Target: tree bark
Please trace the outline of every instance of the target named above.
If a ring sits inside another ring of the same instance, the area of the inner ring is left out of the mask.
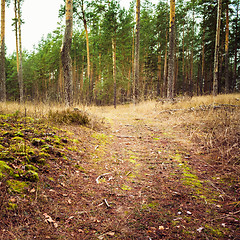
[[[218,93],[218,84],[219,66],[219,50],[220,38],[220,34],[221,16],[222,4],[222,0],[218,0],[217,20],[216,33],[215,47],[214,62],[214,66],[213,83],[213,94],[215,97]]]
[[[233,78],[232,91],[233,89],[233,92],[236,87],[237,73],[237,69],[238,53],[237,43],[238,39],[238,18],[239,14],[238,16],[239,6],[239,1],[237,1],[237,10],[236,8],[237,13],[235,27],[235,36],[234,53],[234,65],[233,74]],[[238,89],[240,88],[240,84],[239,83]]]
[[[166,43],[165,50],[164,65],[164,72],[163,87],[163,98],[166,98],[167,96],[167,79],[168,73],[167,69],[168,70],[167,64],[168,60],[167,62],[168,58],[167,60],[168,56],[168,46],[167,42],[168,38],[168,31],[166,31]]]
[[[174,81],[175,55],[175,0],[170,0],[170,17],[169,36],[169,60],[168,79],[168,83],[167,96],[169,99],[173,99],[174,95]]]
[[[116,108],[117,93],[116,80],[116,38],[114,35],[112,38],[112,53],[113,69],[113,74],[114,90],[114,108]]]
[[[139,64],[140,46],[140,0],[137,0],[136,3],[136,22],[135,39],[136,37],[135,44],[135,48],[134,65],[134,103],[137,104],[139,95]]]
[[[19,54],[18,52],[19,59],[18,70],[18,75],[19,89],[20,99],[20,103],[23,103],[24,99],[23,75],[22,56],[22,45],[21,28],[21,4],[20,0],[17,0],[17,5],[18,3],[17,10],[18,28],[17,27],[18,33],[18,42],[19,50],[18,48]],[[17,52],[17,49],[16,50]]]
[[[225,42],[225,93],[229,93],[229,66],[228,68],[229,60],[229,20],[228,1],[225,3],[227,4],[226,9],[226,25]]]
[[[6,78],[5,61],[5,7],[6,5],[5,0],[1,0],[1,38],[0,55],[0,101],[6,102]]]
[[[182,89],[182,92],[185,93],[186,86],[185,81],[185,45],[184,47],[185,41],[184,42],[185,32],[185,27],[183,24],[183,33],[182,48],[182,55],[183,53],[182,60],[182,79],[183,77],[182,82],[183,80],[182,87],[183,85]],[[185,25],[185,22],[184,23]]]
[[[72,0],[66,0],[66,24],[65,31],[62,48],[61,51],[61,57],[63,70],[64,76],[64,80],[65,92],[64,90],[65,96],[65,105],[68,106],[72,106],[73,104],[73,94],[72,73],[72,60],[70,54],[72,39],[73,16],[73,9]]]
[[[82,9],[82,14],[85,32],[86,34],[86,40],[87,56],[87,77],[89,85],[89,101],[91,101],[90,96],[92,95],[91,92],[91,80],[90,76],[91,72],[91,65],[90,56],[89,39],[88,34],[87,21],[85,15],[83,0],[82,1],[81,5]]]
[[[205,77],[204,79],[205,73],[205,18],[203,21],[203,29],[202,44],[202,60],[201,73],[200,88],[200,94],[201,96],[204,92],[204,87],[203,87],[205,84]]]
[[[157,97],[161,96],[160,95],[160,91],[161,81],[161,62],[162,56],[161,55],[161,51],[159,51],[158,58],[158,74],[157,89]]]

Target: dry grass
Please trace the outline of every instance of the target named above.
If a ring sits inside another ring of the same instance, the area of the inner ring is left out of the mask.
[[[190,98],[185,97],[176,99],[176,101],[156,102],[158,101],[148,101],[142,102],[137,105],[132,104],[120,105],[115,110],[113,106],[95,107],[97,106],[74,106],[81,112],[90,114],[90,126],[93,128],[99,127],[104,118],[105,122],[109,122],[119,120],[127,122],[136,119],[141,119],[145,120],[152,119],[156,119],[167,126],[178,127],[182,128],[189,133],[189,137],[200,146],[201,150],[207,152],[214,152],[216,159],[220,159],[226,164],[230,163],[234,165],[239,165],[239,159],[240,153],[239,149],[240,141],[240,131],[239,127],[240,111],[240,94],[230,94],[226,95],[219,95],[215,97],[211,96],[202,96]],[[69,112],[69,109],[62,105],[56,104],[28,103],[21,105],[15,102],[0,103],[0,112],[5,113],[12,113],[17,112],[24,114],[26,109],[27,116],[49,119],[48,116],[59,115],[58,113]]]

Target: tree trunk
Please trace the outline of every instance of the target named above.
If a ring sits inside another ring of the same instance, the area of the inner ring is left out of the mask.
[[[114,35],[112,38],[112,53],[113,69],[113,74],[114,90],[114,108],[116,108],[117,93],[116,84],[116,38]]]
[[[160,91],[161,81],[161,59],[162,59],[161,55],[161,51],[159,51],[158,58],[158,74],[157,89],[157,97],[161,96],[160,95]]]
[[[174,93],[174,74],[175,56],[175,0],[170,0],[170,17],[169,36],[169,63],[168,78],[168,82],[167,97],[171,99],[173,99]]]
[[[165,50],[164,65],[164,72],[163,87],[163,98],[166,98],[167,96],[167,79],[168,73],[167,69],[168,70],[167,66],[168,50],[168,46],[167,42],[168,38],[168,33],[166,30],[166,43]]]
[[[139,64],[140,46],[140,0],[137,0],[136,3],[136,26],[135,39],[136,37],[135,44],[135,48],[134,65],[134,101],[135,105],[138,101],[139,93]]]
[[[204,87],[203,87],[205,83],[205,77],[204,79],[205,73],[205,18],[203,21],[203,29],[202,44],[202,60],[201,73],[200,88],[200,94],[201,96],[204,92]]]
[[[87,77],[89,85],[89,91],[90,89],[89,96],[90,98],[91,94],[91,80],[90,76],[91,72],[91,67],[90,56],[89,41],[88,32],[87,23],[85,15],[83,0],[82,1],[81,6],[82,8],[82,12],[84,27],[86,35],[86,40],[87,56]],[[91,101],[91,99],[88,100]]]
[[[223,0],[218,0],[218,4],[217,19],[216,34],[215,47],[214,62],[214,66],[213,83],[213,94],[215,97],[218,93],[218,82],[219,66],[219,52],[220,34],[221,17],[222,1]]]
[[[23,103],[24,99],[23,84],[23,76],[22,59],[22,45],[21,28],[21,4],[20,0],[17,0],[18,6],[17,5],[17,10],[18,28],[18,40],[19,52],[18,57],[19,55],[18,76],[19,87],[20,99],[20,103]],[[16,47],[17,49],[17,44]]]
[[[0,55],[0,101],[6,102],[6,78],[5,61],[5,4],[5,0],[1,0],[1,38]]]
[[[66,0],[66,24],[65,31],[62,48],[61,51],[61,57],[63,69],[64,76],[65,96],[65,105],[68,106],[72,106],[73,104],[73,96],[72,75],[72,60],[70,54],[71,45],[72,41],[72,32],[73,20],[72,16],[73,12],[72,4],[72,0]]]
[[[227,4],[226,9],[226,25],[225,42],[225,93],[229,93],[229,71],[228,67],[229,59],[229,22],[228,5],[228,1],[225,3]]]
[[[184,94],[186,90],[185,88],[186,84],[185,83],[185,48],[184,44],[185,44],[184,38],[185,34],[185,28],[183,24],[183,33],[182,48],[182,53],[183,51],[182,55],[183,53],[182,60],[182,79],[183,77],[182,82],[183,80],[182,84],[183,88],[182,86],[182,91]],[[185,22],[184,23],[185,25]]]
[[[239,5],[239,1],[237,1],[237,10],[236,8],[237,13],[235,27],[235,36],[234,53],[234,61],[233,78],[232,91],[233,89],[233,92],[236,87],[237,73],[237,69],[238,53],[237,43],[238,39],[238,17]],[[240,86],[240,84],[238,87],[239,90]]]
[[[193,9],[192,10],[192,21],[193,19],[192,28],[192,33],[191,54],[191,59],[190,70],[190,74],[189,89],[190,87],[189,92],[189,96],[192,97],[193,95],[193,77],[194,65],[193,61],[194,49],[194,36],[195,32],[194,29],[195,25],[194,22],[195,24],[194,8],[194,0],[192,2]]]

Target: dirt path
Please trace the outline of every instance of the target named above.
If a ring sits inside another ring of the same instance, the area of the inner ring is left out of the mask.
[[[237,213],[232,211],[233,207],[228,204],[231,197],[221,190],[209,173],[214,170],[206,163],[201,155],[197,155],[184,130],[154,117],[148,116],[140,118],[136,115],[127,115],[123,113],[107,119],[108,128],[102,131],[93,131],[86,128],[70,126],[66,128],[72,139],[62,138],[65,156],[58,152],[54,159],[49,161],[50,166],[45,166],[41,169],[40,182],[28,189],[29,196],[19,197],[19,208],[14,216],[10,215],[5,225],[4,229],[0,229],[0,239],[120,239],[226,239],[239,239],[239,222],[236,217]]]
[[[226,222],[221,219],[218,214],[227,214],[228,210],[221,204],[223,195],[207,176],[206,171],[210,171],[208,165],[203,165],[191,150],[191,144],[187,150],[178,138],[184,133],[174,132],[166,125],[162,125],[158,120],[133,118],[123,119],[116,118],[111,121],[111,126],[107,134],[94,133],[89,141],[89,162],[80,162],[83,174],[73,175],[71,181],[72,191],[77,194],[69,196],[74,213],[66,215],[72,215],[70,235],[75,239],[210,239],[226,239],[226,237],[235,239],[238,223],[230,219],[232,230],[227,229]]]

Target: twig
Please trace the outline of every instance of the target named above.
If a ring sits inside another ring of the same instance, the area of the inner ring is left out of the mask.
[[[99,180],[105,176],[110,174],[112,173],[105,173],[101,175],[96,178],[97,185],[98,183],[99,185]]]
[[[107,208],[111,208],[111,207],[107,201],[108,200],[104,199],[104,203],[106,204]]]

